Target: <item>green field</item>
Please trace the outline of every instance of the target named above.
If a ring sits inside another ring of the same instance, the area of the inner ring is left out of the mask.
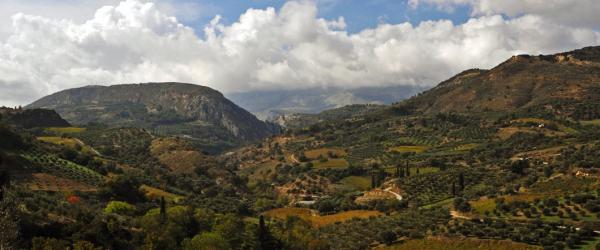
[[[49,128],[47,128],[44,130],[51,133],[60,134],[70,134],[81,133],[86,131],[86,128],[74,127],[53,127]]]
[[[358,176],[348,176],[350,177],[346,177],[341,180],[340,181],[341,184],[352,189],[363,190],[367,190],[371,188],[371,181],[370,177]]]
[[[333,168],[347,168],[349,165],[348,161],[347,161],[344,159],[329,159],[328,161],[322,162],[317,160],[312,162],[314,167],[314,168],[318,169]]]
[[[582,120],[579,122],[583,125],[589,125],[600,126],[600,119],[596,119],[594,120]]]
[[[427,146],[398,146],[390,148],[389,147],[388,151],[393,151],[401,153],[410,152],[421,153],[425,151],[430,147]]]
[[[79,143],[75,140],[70,138],[66,138],[55,136],[43,136],[41,137],[36,138],[41,141],[59,145],[63,145],[73,147]]]

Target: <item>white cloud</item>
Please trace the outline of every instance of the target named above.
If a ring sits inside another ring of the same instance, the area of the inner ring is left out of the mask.
[[[409,0],[409,4],[415,8],[422,4],[436,5],[440,10],[453,11],[456,6],[467,5],[472,7],[472,16],[503,14],[512,17],[517,17],[523,15],[534,15],[542,17],[546,20],[566,25],[571,25],[579,27],[586,27],[600,29],[600,3],[596,0]]]
[[[600,33],[586,27],[575,28],[555,22],[547,22],[542,15],[525,15],[510,19],[497,15],[476,16],[463,24],[457,25],[445,20],[423,22],[415,26],[409,23],[385,24],[353,34],[346,33],[344,19],[326,20],[317,17],[317,6],[314,2],[290,1],[279,10],[273,8],[248,10],[232,25],[224,25],[217,16],[204,30],[205,37],[198,37],[194,31],[156,5],[132,0],[127,0],[113,6],[102,7],[88,20],[80,22],[70,20],[21,14],[12,16],[12,29],[9,37],[0,42],[0,104],[26,103],[47,94],[67,88],[93,84],[109,84],[154,81],[177,81],[198,83],[226,92],[253,90],[298,89],[321,86],[351,88],[369,86],[410,85],[430,86],[464,69],[475,67],[490,67],[517,53],[551,53],[600,43]]]

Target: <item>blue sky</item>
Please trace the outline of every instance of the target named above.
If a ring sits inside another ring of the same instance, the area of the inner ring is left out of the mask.
[[[406,0],[322,0],[318,2],[319,10],[319,17],[331,20],[336,19],[341,16],[345,18],[348,32],[355,33],[367,28],[374,28],[381,22],[394,24],[406,22],[407,21],[415,25],[423,21],[445,19],[450,20],[457,24],[463,23],[469,19],[470,7],[466,5],[455,7],[452,12],[444,11],[435,6],[423,4],[415,8],[410,7]],[[202,32],[202,28],[216,15],[221,15],[223,23],[228,24],[237,21],[240,15],[250,8],[261,9],[272,7],[278,9],[287,2],[283,0],[252,0],[248,1],[230,0],[176,0],[176,2],[183,3],[191,3],[199,5],[203,9],[202,13],[197,20],[181,20],[187,25],[195,28],[198,32]]]

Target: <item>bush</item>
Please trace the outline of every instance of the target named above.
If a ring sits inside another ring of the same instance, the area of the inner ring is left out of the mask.
[[[103,212],[109,214],[114,213],[112,214],[127,215],[132,215],[134,214],[136,210],[135,206],[132,205],[128,203],[120,201],[110,201],[104,209]]]
[[[226,250],[231,248],[228,243],[223,237],[218,234],[209,232],[206,232],[196,236],[189,241],[185,242],[183,248],[186,250]]]
[[[380,236],[384,244],[389,245],[395,241],[397,237],[395,233],[391,231],[383,231]]]
[[[459,197],[454,199],[454,206],[457,211],[463,212],[467,212],[471,211],[471,207],[469,203],[466,199],[462,197]]]

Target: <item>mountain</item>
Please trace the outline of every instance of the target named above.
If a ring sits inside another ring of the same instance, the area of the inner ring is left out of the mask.
[[[299,90],[254,91],[238,93],[231,93],[226,96],[236,103],[254,114],[261,119],[265,120],[276,119],[281,115],[300,114],[317,114],[326,110],[338,108],[349,105],[358,104],[390,104],[405,99],[422,91],[422,88],[415,86],[392,86],[390,87],[367,87],[352,89],[330,88],[312,88]]]
[[[542,55],[536,56],[522,55],[514,56],[490,70],[474,69],[465,71],[441,83],[436,87],[398,105],[400,107],[406,107],[427,112],[445,112],[450,111],[465,112],[500,111],[526,109],[565,115],[580,119],[595,119],[600,118],[600,107],[596,102],[600,96],[600,47],[588,47],[574,51],[549,55]]]
[[[259,120],[250,113],[235,104],[226,98],[219,92],[207,87],[191,84],[170,82],[162,83],[128,84],[108,86],[90,86],[62,91],[42,98],[25,108],[43,108],[56,110],[60,115],[73,124],[82,125],[93,123],[105,124],[111,127],[137,127],[144,128],[157,135],[180,135],[193,139],[199,140],[208,145],[223,143],[232,145],[239,142],[251,141],[263,138],[277,132],[275,127]]]
[[[0,120],[4,122],[26,128],[43,127],[66,127],[71,125],[59,116],[54,110],[38,109],[28,109],[0,107]]]

